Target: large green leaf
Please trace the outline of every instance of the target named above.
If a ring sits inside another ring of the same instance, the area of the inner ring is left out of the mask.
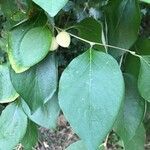
[[[83,54],[73,60],[63,73],[60,80],[59,89],[59,103],[62,110],[65,116],[75,131],[80,137],[84,142],[89,150],[95,150],[102,142],[110,130],[111,130],[119,111],[121,103],[124,97],[124,83],[121,71],[117,63],[110,55],[90,49]]]
[[[114,1],[109,1],[108,5],[106,6],[105,11],[106,20],[108,28],[108,43],[111,45],[117,46],[119,47],[128,49],[133,45],[137,38],[140,25],[140,12],[139,5],[137,0],[112,0]],[[112,54],[116,57],[122,55],[120,54],[124,53],[123,51],[119,51],[115,49],[111,49]]]
[[[51,54],[49,54],[43,61],[24,72],[19,74],[15,73],[13,69],[10,70],[11,80],[13,85],[16,90],[20,95],[26,102],[29,106],[32,111],[34,111],[48,101],[53,95],[57,88],[57,61],[55,55]]]
[[[141,61],[141,65],[138,81],[138,87],[141,94],[144,99],[150,102],[150,56],[142,56],[140,60]]]
[[[46,20],[42,14],[41,16],[37,16],[36,21],[28,21],[12,29],[9,35],[9,40],[8,53],[10,62],[12,67],[15,71],[16,73],[20,73],[28,69],[39,62],[46,56],[49,51],[49,50],[51,43],[51,39],[52,35],[51,32],[47,26],[46,26],[44,21],[43,21],[44,23],[40,23],[41,22],[40,20],[42,16],[45,21]]]
[[[21,142],[21,143],[23,146],[24,150],[32,150],[32,149],[36,144],[38,140],[38,132],[37,125],[32,122],[33,121],[28,120],[28,124],[26,133]]]
[[[5,108],[2,113],[0,119],[0,149],[3,150],[12,150],[21,140],[25,134],[27,126],[27,118],[22,109],[22,108],[19,101],[12,103]]]
[[[54,95],[49,101],[39,108],[38,108],[32,115],[30,110],[26,103],[22,100],[22,106],[25,112],[32,121],[33,121],[40,126],[51,129],[55,129],[57,124],[57,119],[59,115],[60,111],[60,108],[58,104],[58,98],[55,93]]]
[[[31,0],[33,1],[43,9],[52,17],[54,17],[65,5],[68,1],[69,0],[43,0],[45,1],[41,0]]]
[[[13,101],[19,96],[17,92],[15,90],[11,82],[10,78],[9,69],[9,65],[7,64],[3,64],[1,65],[0,66],[0,103],[8,103]]]
[[[144,146],[145,142],[145,137],[146,139],[145,134],[146,134],[143,124],[138,128],[138,129],[135,135],[129,143],[125,145],[125,150],[145,150]]]
[[[128,143],[135,135],[144,117],[145,109],[145,103],[143,99],[140,95],[138,91],[137,85],[136,81],[134,77],[128,74],[126,74],[124,75],[126,87],[125,97],[125,101],[124,103],[123,110],[122,108],[116,124],[115,126],[115,130],[117,133],[122,139],[124,143]]]

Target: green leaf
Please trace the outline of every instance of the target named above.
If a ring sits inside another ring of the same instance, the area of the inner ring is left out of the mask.
[[[72,27],[70,28],[76,29],[78,31],[78,35],[79,37],[89,41],[92,42],[99,43],[103,43],[105,40],[103,35],[102,37],[102,23],[98,21],[91,17],[89,17],[85,19],[78,23]],[[103,46],[95,45],[94,48],[95,49],[102,51],[106,51],[105,50]]]
[[[45,25],[45,21],[44,21],[43,25],[42,23],[39,23],[42,16],[37,16],[36,21],[30,21],[32,20],[23,23],[12,30],[11,31],[9,35],[9,39],[8,54],[10,62],[12,67],[15,71],[16,73],[20,73],[23,72],[39,62],[46,56],[49,51],[49,50],[51,43],[52,34],[48,27]],[[45,20],[46,19],[44,17],[43,20]]]
[[[74,26],[72,27],[78,30],[79,34],[80,37],[89,41],[94,42],[102,43],[101,37],[102,35],[102,24],[93,18],[91,17],[89,18],[87,18],[83,20]]]
[[[33,2],[34,2],[47,12],[51,17],[54,17],[56,14],[57,16],[57,14],[65,5],[68,1],[69,0],[60,0],[62,1],[58,0],[43,0],[45,1],[41,0],[33,0]]]
[[[105,12],[106,20],[108,28],[108,44],[119,47],[128,49],[133,45],[137,38],[139,30],[141,20],[140,17],[140,12],[139,5],[137,0],[122,0],[124,1],[118,0],[112,0],[114,1],[109,1],[108,5],[105,8]],[[123,54],[125,52],[118,50],[114,49],[116,50],[111,49],[111,52],[113,56],[117,57]]]
[[[143,120],[145,112],[145,103],[143,99],[140,95],[138,91],[137,85],[136,81],[134,77],[128,74],[126,74],[124,75],[126,87],[125,98],[125,100],[123,108],[122,108],[115,126],[115,130],[117,133],[122,139],[124,143],[128,143],[135,135],[140,125]]]
[[[46,103],[38,109],[37,109],[32,115],[30,110],[29,108],[25,102],[23,100],[22,102],[22,106],[25,112],[32,121],[33,121],[40,126],[50,129],[55,129],[57,124],[57,119],[59,115],[60,111],[60,108],[58,104],[58,98],[56,94],[54,94],[54,96]]]
[[[143,38],[139,38],[134,45],[132,49],[138,53],[138,54],[143,55],[150,55],[150,39]]]
[[[149,82],[149,78],[147,74],[149,74],[148,71],[149,69],[150,71],[150,67],[146,66],[149,64],[145,63],[148,61],[146,59],[146,62],[144,61],[144,57],[148,58],[150,54],[150,41],[149,39],[145,39],[139,38],[135,44],[134,45],[132,49],[135,51],[140,55],[144,55],[146,56],[142,57],[144,56],[141,57],[141,69],[140,66],[140,61],[136,58],[132,56],[128,56],[126,60],[127,61],[125,69],[127,73],[128,72],[134,74],[136,78],[138,78],[138,74],[139,74],[138,85],[139,90],[142,96],[142,92],[143,94],[143,96],[142,97],[147,100],[146,97],[148,97],[144,94],[146,94],[144,91],[148,88],[144,86],[148,86],[149,89],[149,86],[147,85]],[[147,75],[147,80],[146,78]],[[140,74],[138,73],[140,72]],[[142,87],[143,85],[143,89]],[[140,71],[139,70],[140,68]]]
[[[136,134],[129,143],[125,145],[125,149],[128,150],[145,150],[144,146],[145,142],[146,139],[144,138],[146,138],[145,135],[146,134],[143,124],[142,124],[137,131]]]
[[[110,130],[111,130],[119,111],[122,101],[124,97],[124,83],[121,71],[115,59],[113,59],[110,55],[100,52],[93,50],[88,50],[83,54],[73,60],[63,73],[60,80],[59,89],[59,103],[62,110],[65,116],[75,131],[83,141],[88,149],[89,150],[93,150],[97,149],[104,139]]]
[[[65,149],[68,150],[87,150],[87,148],[86,148],[84,143],[82,142],[84,141],[78,141],[72,144],[67,148]]]
[[[139,58],[134,56],[130,54],[128,54],[125,59],[125,63],[124,68],[125,72],[133,75],[136,79],[137,80],[139,73],[140,63]]]
[[[19,96],[17,92],[15,90],[11,82],[10,78],[9,69],[9,65],[7,64],[3,64],[1,65],[0,66],[0,103],[8,103],[13,101]]]
[[[29,119],[26,133],[21,142],[21,143],[23,146],[24,150],[32,150],[32,149],[36,144],[38,140],[38,130],[36,124],[35,124],[31,121]]]
[[[55,55],[51,54],[49,54],[43,61],[24,72],[19,74],[16,74],[13,70],[13,69],[10,70],[11,80],[13,85],[16,90],[20,95],[26,102],[32,111],[34,111],[40,107],[45,103],[52,97],[55,92],[57,88],[57,65],[57,61]]]
[[[22,108],[19,101],[12,103],[5,108],[2,113],[0,119],[0,149],[8,150],[12,150],[21,140],[25,134],[27,126],[27,118],[22,109]]]
[[[19,22],[23,20],[28,18],[28,11],[29,1],[27,4],[27,0],[21,0],[17,1],[11,0],[2,0],[0,1],[1,5],[1,9],[7,19],[7,25],[9,28]]]
[[[8,35],[6,31],[5,34],[3,33],[2,38],[0,38],[0,57],[2,57],[2,56],[4,57],[4,54],[7,52]],[[4,31],[3,31],[4,32]],[[2,62],[2,61],[1,61]]]
[[[150,0],[141,0],[139,1],[144,2],[150,4]]]
[[[142,56],[140,60],[141,64],[141,65],[138,81],[138,87],[142,97],[146,100],[150,102],[150,56],[145,56],[147,55],[143,56]]]
[[[129,73],[135,76],[137,80],[139,74],[140,64],[139,58],[136,57],[130,54],[129,53],[126,57],[125,62],[124,69],[126,73]],[[136,52],[137,54],[142,55],[150,55],[150,41],[149,39],[145,39],[139,38],[136,42],[131,49],[132,50]]]

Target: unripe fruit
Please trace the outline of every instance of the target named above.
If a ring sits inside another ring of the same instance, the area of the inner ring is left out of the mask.
[[[69,34],[70,33],[65,32],[67,31],[63,31],[59,33],[56,38],[57,43],[62,47],[66,48],[69,47],[69,46],[71,42],[71,38]]]
[[[54,50],[58,49],[59,46],[57,42],[56,43],[56,38],[54,37],[52,37],[51,48],[50,46],[50,51],[56,51]]]

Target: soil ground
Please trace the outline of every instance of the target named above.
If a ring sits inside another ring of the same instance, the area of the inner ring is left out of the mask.
[[[65,119],[63,115],[61,115],[58,120],[58,125],[56,130],[54,131],[55,130],[50,130],[42,128],[39,129],[39,137],[40,135],[39,139],[38,146],[37,145],[36,150],[63,150],[71,144],[78,140],[79,139],[75,133],[74,133],[69,125]]]

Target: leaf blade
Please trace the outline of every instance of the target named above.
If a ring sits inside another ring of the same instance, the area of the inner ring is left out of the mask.
[[[124,104],[122,108],[117,121],[114,127],[114,128],[117,133],[122,139],[125,144],[127,143],[134,137],[142,122],[145,114],[146,104],[142,97],[140,95],[138,91],[137,83],[135,78],[129,74],[124,74],[125,83],[126,87],[125,98]]]
[[[12,103],[5,108],[2,113],[0,119],[0,149],[2,149],[9,150],[14,148],[21,140],[25,134],[27,126],[27,117],[24,113],[21,106],[20,105],[18,101],[13,103]]]
[[[138,87],[142,97],[149,102],[150,100],[150,92],[149,94],[150,88],[150,80],[149,76],[150,72],[150,56],[148,55],[146,56],[142,56],[140,60],[141,64],[140,71],[138,79]]]
[[[37,125],[32,122],[33,121],[28,120],[28,123],[27,130],[22,140],[21,139],[21,143],[23,146],[24,150],[29,150],[33,148],[36,144],[38,140],[38,132]]]
[[[60,111],[60,108],[58,104],[58,99],[56,94],[54,94],[52,98],[49,101],[39,108],[38,108],[32,115],[30,110],[26,103],[22,100],[22,105],[23,109],[29,118],[34,122],[40,126],[41,126],[48,129],[55,129],[57,125],[57,119],[59,115]]]
[[[58,72],[57,67],[57,60],[55,55],[53,54],[49,54],[43,61],[36,65],[31,68],[25,72],[18,74],[12,69],[10,71],[11,80],[13,85],[16,90],[20,95],[26,102],[32,111],[34,111],[36,110],[45,103],[52,97],[55,92],[57,88],[57,76]]]
[[[110,1],[104,10],[105,10],[106,20],[108,28],[108,44],[111,45],[123,48],[128,49],[133,45],[136,40],[138,36],[138,32],[140,27],[140,23],[141,21],[139,5],[137,0],[131,0],[133,1],[127,0],[122,1],[118,0],[113,0],[115,1]],[[110,51],[114,57],[118,58],[120,56],[125,52],[117,50],[111,49],[110,50]]]
[[[19,96],[17,92],[15,90],[11,82],[9,72],[9,68],[8,64],[4,64],[0,65],[0,103],[8,103],[13,101]]]
[[[33,0],[33,2],[34,2],[42,8],[52,17],[54,17],[65,5],[68,1],[69,0],[60,0],[62,1],[58,0],[44,0],[46,1],[40,0]]]
[[[75,131],[80,137],[86,145],[89,150],[93,150],[97,148],[102,142],[108,133],[110,131],[118,113],[122,101],[124,96],[124,83],[121,72],[116,61],[110,56],[104,53],[93,51],[95,50],[89,50],[78,57],[74,59],[64,72],[60,80],[59,89],[59,104],[65,116]],[[109,84],[110,74],[113,79],[112,81],[115,86],[112,90]],[[115,107],[114,109],[108,109],[111,105]],[[110,101],[110,97],[114,97],[114,101]],[[109,113],[111,117],[107,116],[104,116]],[[104,110],[102,104],[106,105]],[[118,85],[113,81],[117,80]],[[114,92],[117,96],[117,97],[113,94]],[[117,86],[120,89],[116,89]],[[103,89],[107,89],[107,93],[105,90]]]
[[[142,123],[141,125],[137,131],[135,135],[130,142],[125,145],[125,149],[130,150],[144,150],[145,149],[144,146],[146,138],[145,135],[146,134],[145,131],[144,126]]]
[[[48,27],[44,24],[46,19],[45,16],[41,15],[42,16],[37,16],[37,17],[36,21],[32,21],[35,19],[33,18],[28,21],[23,23],[16,27],[11,30],[9,34],[8,51],[9,60],[12,67],[15,71],[16,73],[20,73],[25,71],[29,69],[32,66],[36,64],[42,60],[46,56],[49,51],[49,50],[51,43],[52,38],[52,34]],[[42,21],[40,22],[41,17],[44,17]]]

